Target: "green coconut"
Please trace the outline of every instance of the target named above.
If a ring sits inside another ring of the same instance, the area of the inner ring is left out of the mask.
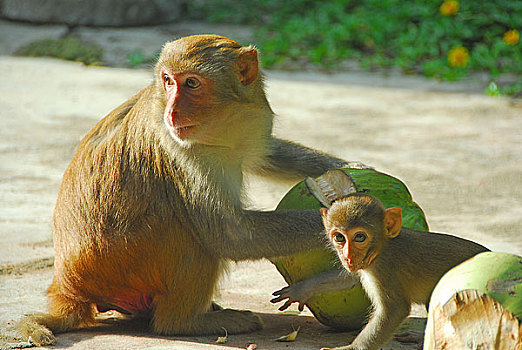
[[[428,226],[423,211],[412,199],[411,195],[406,186],[398,179],[372,169],[354,169],[344,168],[342,176],[349,180],[336,177],[340,174],[328,172],[316,179],[307,179],[294,186],[279,203],[277,210],[298,209],[318,209],[326,205],[334,199],[349,193],[365,191],[381,200],[385,207],[402,207],[403,226],[420,231],[428,231]],[[334,328],[348,330],[360,329],[366,320],[371,303],[360,285],[350,289],[321,293],[311,298],[306,305],[321,324]],[[271,260],[289,285],[293,284],[329,270],[336,264],[338,258],[333,251],[325,247],[294,255],[276,258]]]
[[[453,294],[459,291],[473,289],[481,291],[496,300],[517,317],[522,320],[522,257],[508,253],[496,252],[484,252],[470,259],[447,272],[438,283],[433,292],[431,298],[432,301],[443,302],[449,300]],[[430,301],[432,308],[435,304]]]
[[[508,253],[496,252],[484,252],[466,261],[447,272],[440,280],[434,289],[431,296],[425,338],[424,349],[432,349],[439,348],[440,343],[461,347],[468,343],[484,344],[484,348],[516,348],[510,345],[500,346],[494,344],[501,340],[509,343],[520,341],[522,328],[520,321],[522,320],[522,257]]]

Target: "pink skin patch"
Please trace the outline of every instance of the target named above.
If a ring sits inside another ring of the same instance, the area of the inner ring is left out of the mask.
[[[127,314],[136,314],[147,313],[152,310],[153,306],[153,295],[149,294],[150,295],[141,295],[134,298],[130,297],[126,297],[114,298],[108,301],[108,303],[103,305],[101,304],[97,306],[99,312],[105,312],[111,310],[115,310],[122,313]]]
[[[173,85],[165,86],[166,96],[167,97],[166,106],[164,113],[164,119],[165,123],[170,130],[175,130],[175,118],[176,114],[175,107],[177,101],[178,95],[177,82],[173,79]]]
[[[165,111],[164,112],[164,121],[168,129],[172,136],[178,139],[183,140],[187,138],[191,134],[194,125],[181,125],[184,123],[177,115],[176,106],[180,97],[179,88],[179,83],[178,79],[173,77],[169,77],[170,85],[167,85],[164,81],[164,86],[167,98]]]
[[[176,115],[175,106],[177,102],[178,97],[179,97],[176,85],[173,85],[173,86],[166,88],[167,99],[166,103],[165,114],[165,119],[169,124],[170,127],[174,127],[175,123],[175,117]]]

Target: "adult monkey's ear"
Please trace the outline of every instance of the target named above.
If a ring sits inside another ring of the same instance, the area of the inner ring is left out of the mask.
[[[389,238],[393,238],[399,235],[402,227],[402,212],[401,208],[395,208],[391,208],[385,209],[384,216],[384,223],[385,233]]]
[[[246,47],[239,50],[243,51],[238,55],[237,62],[239,69],[239,79],[242,85],[246,86],[249,85],[255,81],[258,75],[259,65],[257,54],[257,49],[250,47]]]

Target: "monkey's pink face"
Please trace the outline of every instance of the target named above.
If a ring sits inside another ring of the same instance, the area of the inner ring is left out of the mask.
[[[200,142],[205,135],[205,131],[209,129],[208,122],[202,123],[202,117],[207,115],[212,112],[213,91],[212,82],[205,77],[199,74],[191,72],[170,72],[165,69],[161,74],[162,83],[165,93],[165,99],[164,122],[171,136],[180,143]]]
[[[333,246],[336,250],[340,260],[344,267],[352,273],[370,266],[377,254],[376,250],[372,249],[371,234],[368,230],[362,227],[356,227],[347,230],[336,228],[331,229],[329,233],[329,238]]]

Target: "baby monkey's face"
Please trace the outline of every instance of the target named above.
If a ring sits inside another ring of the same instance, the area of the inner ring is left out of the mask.
[[[355,272],[359,270],[363,270],[370,266],[377,255],[377,251],[371,247],[375,246],[373,244],[372,233],[364,227],[355,227],[346,229],[337,227],[335,224],[328,231],[328,238],[337,252],[339,259],[345,268],[351,272]]]
[[[354,194],[335,201],[329,209],[325,208],[321,209],[323,223],[329,240],[336,251],[344,267],[351,272],[366,269],[370,267],[383,248],[386,241],[394,238],[400,233],[402,221],[400,208],[391,208],[385,209],[380,201],[376,198],[366,194]]]
[[[365,269],[371,265],[377,255],[377,251],[373,242],[373,235],[369,230],[363,227],[343,228],[338,225],[334,222],[326,228],[329,239],[332,245],[335,249],[343,266],[352,273],[362,269]]]

